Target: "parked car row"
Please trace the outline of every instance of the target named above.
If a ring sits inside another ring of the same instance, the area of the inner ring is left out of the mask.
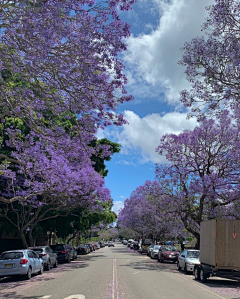
[[[176,263],[179,271],[183,270],[186,274],[191,273],[189,272],[193,273],[194,269],[194,266],[200,264],[199,258],[200,254],[200,250],[190,249],[185,249],[180,253],[176,247],[171,245],[165,244],[166,245],[151,244],[146,248],[142,249],[142,246],[140,246],[139,251],[141,253],[145,253],[152,259],[157,259],[159,263],[168,262]],[[123,240],[121,244],[126,245],[132,248],[133,248],[137,241],[133,241],[129,242],[129,240]]]
[[[42,274],[44,270],[49,271],[52,267],[57,268],[59,262],[65,262],[69,263],[73,260],[77,259],[77,254],[86,254],[92,251],[100,248],[105,246],[104,242],[94,242],[79,246],[76,250],[72,245],[66,244],[58,244],[47,246],[40,246],[30,247],[26,249],[12,250],[3,252],[0,256],[0,278],[4,277],[13,276],[21,276],[26,279],[30,279],[33,274]]]

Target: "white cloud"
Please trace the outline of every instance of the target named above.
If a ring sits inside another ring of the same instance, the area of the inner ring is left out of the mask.
[[[186,118],[187,114],[175,112],[167,113],[162,116],[156,113],[148,115],[142,118],[141,118],[136,114],[132,111],[125,111],[124,114],[125,119],[128,121],[128,125],[124,125],[121,129],[114,129],[110,131],[104,131],[106,137],[117,142],[121,144],[121,153],[127,155],[133,156],[135,153],[135,160],[137,156],[141,163],[145,163],[151,161],[155,163],[159,163],[165,161],[164,157],[158,155],[155,150],[159,143],[162,136],[167,133],[179,134],[184,130],[189,129],[193,129],[197,124],[196,119],[192,119],[188,120]]]
[[[179,100],[179,91],[189,86],[185,78],[184,67],[177,65],[182,56],[180,49],[183,45],[185,41],[189,41],[194,37],[198,35],[202,35],[201,26],[207,16],[206,6],[212,4],[215,0],[173,0],[169,1],[159,0],[154,0],[151,2],[156,4],[155,8],[159,10],[159,15],[161,15],[159,22],[159,26],[149,34],[143,33],[138,36],[132,36],[127,40],[128,46],[128,52],[126,52],[124,58],[125,62],[128,66],[128,71],[127,75],[130,78],[129,85],[133,84],[137,81],[147,85],[151,85],[159,89],[159,85],[165,93],[167,100],[171,103],[175,102]],[[142,0],[141,2],[146,2]]]
[[[114,202],[114,204],[112,208],[112,209],[117,215],[119,213],[120,209],[122,209],[124,207],[124,203],[121,201],[118,201]]]

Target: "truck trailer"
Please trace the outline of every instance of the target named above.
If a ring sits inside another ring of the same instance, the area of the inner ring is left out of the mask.
[[[202,221],[200,224],[200,264],[194,266],[194,272],[195,280],[200,280],[205,283],[209,277],[215,276],[232,279],[240,281],[240,220],[235,220],[216,219],[212,220]]]

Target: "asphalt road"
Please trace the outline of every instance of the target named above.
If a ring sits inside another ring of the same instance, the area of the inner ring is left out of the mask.
[[[25,281],[21,279],[7,278],[0,281],[0,299],[11,299],[220,299],[240,299],[240,285],[238,282],[216,278],[211,278],[207,284],[195,281],[193,275],[186,275],[182,272],[178,272],[176,264],[168,263],[159,264],[156,260],[152,260],[148,257],[133,251],[120,243],[116,243],[114,248],[109,247],[102,248],[86,256],[78,256],[78,259],[68,264],[60,264],[57,269],[53,269],[40,275],[33,276],[30,281]]]

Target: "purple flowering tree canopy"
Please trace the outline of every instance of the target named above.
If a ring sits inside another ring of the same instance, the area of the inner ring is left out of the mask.
[[[183,56],[180,64],[186,66],[186,72],[187,78],[191,85],[191,89],[181,91],[181,100],[186,107],[192,107],[192,111],[202,118],[206,113],[212,113],[221,112],[223,107],[228,107],[232,109],[239,106],[240,99],[239,86],[240,86],[239,75],[240,70],[239,49],[240,9],[239,2],[235,0],[215,0],[215,4],[207,8],[209,16],[203,25],[202,30],[206,35],[193,38],[190,42],[186,42],[183,48]]]

